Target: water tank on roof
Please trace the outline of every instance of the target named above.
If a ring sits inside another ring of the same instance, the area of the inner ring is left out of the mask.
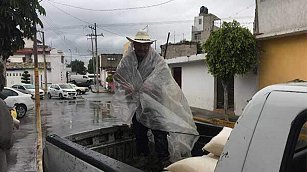
[[[207,8],[204,6],[203,5],[200,9],[200,15],[203,14],[208,14],[208,8]]]

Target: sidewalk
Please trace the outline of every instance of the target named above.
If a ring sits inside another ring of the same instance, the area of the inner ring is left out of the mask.
[[[239,117],[240,116],[236,116],[232,111],[229,111],[229,121],[225,121],[224,118],[223,110],[218,109],[218,110],[213,111],[209,111],[209,110],[192,107],[191,108],[191,109],[194,119],[197,121],[207,122],[212,123],[217,125],[221,125],[231,127],[233,127],[234,123],[235,122],[236,122]]]
[[[30,110],[25,117],[20,120],[20,128],[14,132],[15,140],[15,142],[9,153],[8,160],[8,172],[19,172],[23,171],[32,172],[36,172],[37,170],[36,159],[36,130],[35,119],[34,110]]]

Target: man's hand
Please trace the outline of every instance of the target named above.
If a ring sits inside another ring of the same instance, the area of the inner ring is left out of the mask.
[[[149,83],[144,83],[143,86],[143,88],[142,88],[144,92],[148,92],[146,93],[150,92],[153,92],[154,90],[153,86],[148,84]]]

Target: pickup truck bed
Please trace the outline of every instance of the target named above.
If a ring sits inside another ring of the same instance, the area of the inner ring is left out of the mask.
[[[71,135],[65,138],[61,138],[56,135],[49,135],[46,140],[46,146],[44,152],[44,162],[46,171],[79,171],[84,168],[92,168],[96,170],[121,171],[154,171],[156,167],[156,156],[151,154],[150,159],[151,164],[145,166],[138,166],[139,158],[136,154],[135,139],[132,129],[125,125],[121,126],[115,126]],[[219,133],[222,127],[200,122],[196,122],[197,128],[201,135],[205,135],[207,136],[200,137],[193,148],[192,153],[195,156],[199,156],[204,154],[201,148],[214,136]],[[56,155],[55,152],[59,152]]]

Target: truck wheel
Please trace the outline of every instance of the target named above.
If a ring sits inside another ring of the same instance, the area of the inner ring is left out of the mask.
[[[75,91],[77,92],[77,95],[81,95],[81,91],[79,90]]]
[[[64,98],[62,94],[60,93],[59,95],[60,99],[63,99]]]
[[[18,119],[22,118],[26,115],[27,109],[27,107],[23,104],[17,104],[16,107],[17,117]]]
[[[48,93],[48,98],[51,99],[52,97],[50,93]]]

